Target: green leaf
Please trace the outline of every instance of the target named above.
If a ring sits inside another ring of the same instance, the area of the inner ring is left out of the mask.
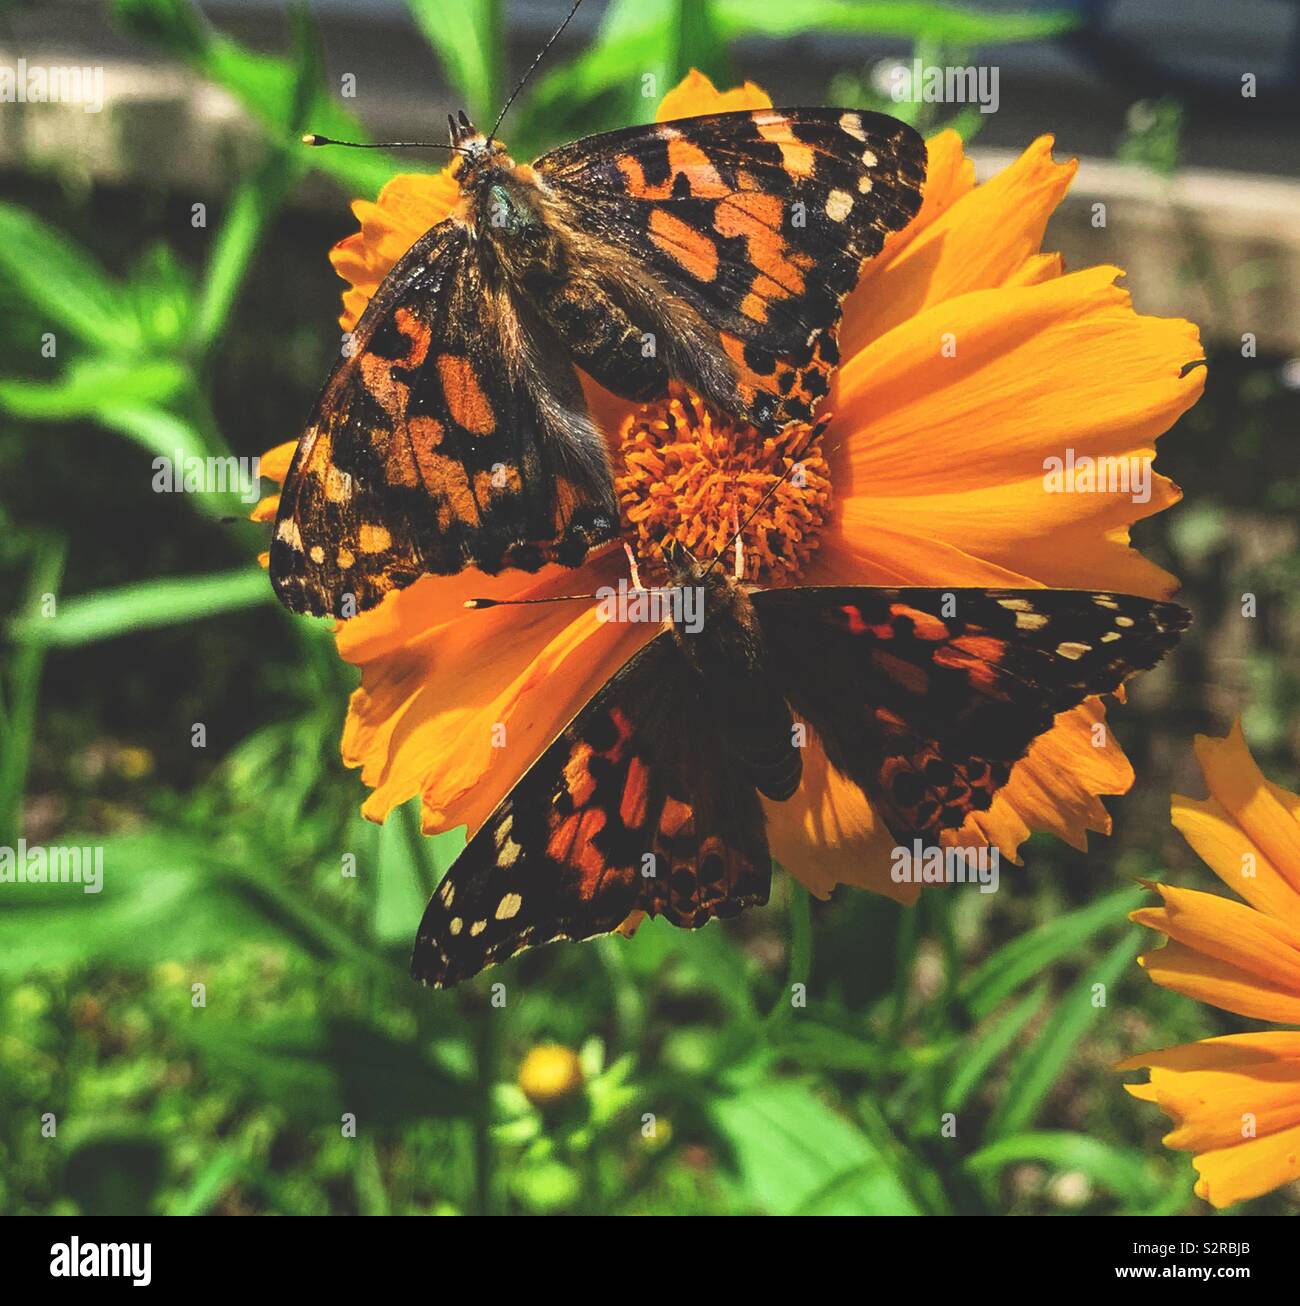
[[[1074,1048],[1105,1009],[1094,1004],[1094,986],[1102,984],[1108,992],[1133,961],[1143,931],[1131,928],[1096,964],[1090,964],[1073,986],[1065,993],[1034,1040],[1014,1061],[998,1108],[989,1122],[986,1135],[991,1142],[1025,1130],[1033,1123],[1046,1098],[1068,1062]]]
[[[122,290],[83,249],[25,209],[0,202],[0,275],[20,294],[43,325],[60,326],[75,337],[105,353],[132,353],[142,346],[142,337],[137,317]]]
[[[18,977],[35,972],[95,962],[132,966],[213,958],[249,942],[287,947],[295,938],[265,913],[260,895],[219,875],[209,838],[152,832],[133,836],[59,835],[58,849],[77,850],[83,883],[0,883],[5,909],[0,915],[0,975]],[[85,891],[100,867],[99,892]]]
[[[988,1016],[1007,996],[1057,962],[1075,952],[1097,932],[1121,920],[1142,905],[1144,898],[1141,889],[1123,889],[1098,900],[1088,906],[1052,919],[1007,944],[968,975],[959,987],[958,996],[977,1020]]]
[[[469,1116],[475,1104],[472,1086],[456,1078],[426,1056],[418,1042],[403,1042],[357,1019],[287,1016],[267,1018],[256,1025],[206,1009],[190,1010],[187,997],[185,1009],[176,1013],[172,1028],[206,1060],[214,1076],[230,1079],[255,1101],[273,1104],[295,1121],[317,1128],[327,1121],[336,1124],[344,1112],[356,1114],[359,1129],[390,1126],[408,1121]]]
[[[1158,1185],[1145,1158],[1086,1135],[1064,1131],[1040,1131],[1013,1134],[982,1148],[966,1159],[965,1166],[972,1174],[981,1177],[995,1175],[1009,1165],[1027,1162],[1039,1162],[1058,1172],[1077,1171],[1133,1204],[1156,1196]]]
[[[210,350],[225,328],[238,295],[269,223],[291,189],[308,168],[307,154],[276,151],[237,189],[214,240],[199,299],[193,335],[194,346],[201,355]]]
[[[9,660],[0,695],[0,725],[4,743],[0,751],[0,845],[13,848],[19,835],[20,820],[39,700],[40,678],[44,660],[44,650],[35,645],[19,645]],[[57,596],[66,559],[66,543],[61,539],[45,539],[38,542],[31,568],[27,594],[20,611],[33,617],[40,611],[45,595]]]
[[[485,130],[489,128],[505,102],[499,68],[503,50],[503,34],[501,30],[501,0],[407,0],[407,6],[421,31],[438,56],[445,74],[475,123]]]
[[[1042,13],[1007,11],[984,13],[974,9],[924,0],[890,0],[886,3],[846,3],[842,0],[782,0],[778,3],[755,3],[751,0],[713,0],[718,28],[727,39],[756,34],[778,39],[802,32],[853,33],[898,37],[910,40],[924,39],[958,45],[1045,39],[1077,27],[1079,17],[1065,10]]]
[[[802,1084],[794,1081],[759,1081],[709,1101],[708,1112],[729,1148],[745,1192],[764,1213],[919,1215],[920,1209],[870,1139]]]
[[[943,1100],[943,1110],[953,1112],[959,1111],[987,1073],[1038,1011],[1047,997],[1048,987],[1045,983],[1039,985],[1005,1014],[982,1031],[959,1044],[956,1050],[954,1073],[949,1081]]]
[[[420,921],[433,884],[425,841],[420,833],[420,801],[417,797],[391,814],[377,832],[378,864],[371,872],[365,867],[360,873],[372,873],[378,878],[374,891],[371,927],[373,936],[380,944],[409,946],[414,938],[416,924]]]
[[[9,633],[14,640],[56,647],[80,646],[133,631],[200,620],[270,601],[273,593],[264,572],[252,566],[231,572],[143,582],[61,601],[53,617],[27,614],[10,620]]]
[[[0,406],[15,416],[37,420],[66,421],[89,417],[93,419],[104,409],[122,405],[165,408],[180,400],[191,384],[191,375],[185,365],[167,360],[131,362],[105,358],[87,358],[74,361],[58,379],[50,382],[10,379],[0,381]]]

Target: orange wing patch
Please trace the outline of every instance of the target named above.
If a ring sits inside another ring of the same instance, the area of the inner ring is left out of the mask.
[[[496,429],[496,417],[491,404],[480,384],[471,361],[463,356],[444,353],[437,356],[437,367],[448,409],[454,421],[471,434],[482,436],[490,434]]]
[[[651,241],[686,271],[698,280],[708,282],[716,278],[718,270],[718,250],[713,241],[706,235],[662,209],[655,209],[650,214],[649,232]]]

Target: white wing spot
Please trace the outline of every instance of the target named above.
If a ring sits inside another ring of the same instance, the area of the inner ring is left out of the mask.
[[[1077,660],[1090,651],[1091,646],[1077,642],[1065,642],[1057,646],[1056,654],[1071,660]]]
[[[1109,595],[1104,595],[1100,594],[1094,596],[1094,604],[1101,608],[1109,610],[1118,610],[1119,606]]]
[[[487,923],[486,919],[472,923],[469,932],[472,937],[476,937],[486,929]]]
[[[1029,600],[1021,598],[1004,598],[997,600],[997,603],[1004,608],[1014,612],[1031,612],[1035,609],[1033,603]]]
[[[1019,630],[1039,630],[1048,624],[1049,619],[1045,614],[1024,610],[1016,612],[1016,625]]]
[[[459,917],[455,917],[449,923],[449,932],[454,936],[460,935],[463,926],[463,920]]]
[[[301,552],[303,547],[301,536],[297,523],[292,517],[286,517],[278,524],[275,537],[294,551]]]
[[[874,152],[869,149],[862,152],[861,161],[863,165],[869,168],[875,168],[878,164],[878,157]]]
[[[497,863],[498,867],[507,868],[513,866],[519,857],[522,851],[521,845],[509,838],[498,850]]]
[[[505,894],[498,904],[495,913],[496,918],[503,921],[513,918],[519,911],[522,905],[522,897],[517,893],[511,893]]]
[[[827,198],[825,209],[827,216],[836,222],[843,222],[852,210],[854,200],[852,195],[846,191],[837,189],[831,191]]]
[[[1105,633],[1101,637],[1101,642],[1106,643],[1114,642],[1123,639],[1118,631],[1110,631]]]
[[[1133,618],[1126,616],[1119,616],[1115,618],[1115,625],[1124,628],[1132,627],[1135,623]]]
[[[444,907],[449,908],[451,907],[455,894],[455,889],[453,884],[450,879],[446,879],[439,890],[439,897]]]
[[[853,138],[864,142],[867,138],[860,114],[853,112],[846,112],[840,118],[839,125],[842,130]]]
[[[869,176],[863,175],[858,179],[857,188],[860,194],[868,194],[872,191],[873,185],[873,181]]]

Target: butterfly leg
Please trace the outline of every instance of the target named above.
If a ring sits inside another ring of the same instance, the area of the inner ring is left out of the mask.
[[[624,541],[623,548],[629,564],[631,584],[635,590],[640,591],[644,589],[639,573],[637,560],[630,544]]]

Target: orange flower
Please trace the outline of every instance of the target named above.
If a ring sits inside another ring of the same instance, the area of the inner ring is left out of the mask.
[[[1211,894],[1155,884],[1164,904],[1134,912],[1133,919],[1168,936],[1165,947],[1139,959],[1155,983],[1243,1016],[1300,1025],[1300,797],[1267,781],[1251,757],[1238,721],[1226,739],[1196,738],[1196,753],[1210,793],[1204,802],[1175,795],[1172,801],[1172,823],[1226,885],[1246,901],[1242,903]],[[1221,1208],[1300,1178],[1300,1031],[1276,1030],[1214,1038],[1137,1056],[1120,1063],[1119,1069],[1151,1068],[1148,1083],[1125,1086],[1128,1092],[1168,1112],[1177,1127],[1162,1140],[1170,1147],[1195,1153],[1196,1194]]]
[[[1137,316],[1110,266],[1064,275],[1059,256],[1038,251],[1043,231],[1076,168],[1052,162],[1050,138],[1039,139],[1005,172],[977,188],[958,136],[946,131],[931,141],[924,204],[911,226],[891,237],[845,305],[840,367],[821,415],[831,419],[823,435],[799,427],[774,440],[700,408],[684,391],[636,410],[585,380],[591,409],[612,443],[625,522],[643,557],[655,557],[667,535],[716,545],[785,470],[799,444],[808,482],[799,495],[778,493],[745,533],[750,579],[766,584],[1077,586],[1168,596],[1175,580],[1128,547],[1128,525],[1175,502],[1180,493],[1168,479],[1153,475],[1149,500],[1138,505],[1116,494],[1045,494],[1045,456],[1152,458],[1155,438],[1198,398],[1204,371],[1179,372],[1202,352],[1192,324]],[[465,597],[528,597],[593,590],[626,574],[621,558],[606,552],[574,572],[426,578],[339,629],[339,652],[362,669],[344,732],[343,754],[371,789],[363,814],[381,821],[395,805],[421,794],[426,832],[477,826],[596,689],[656,631],[645,624],[607,623],[569,605],[465,612]],[[956,836],[964,843],[994,843],[1011,858],[1033,828],[1085,847],[1087,830],[1109,832],[1110,819],[1097,795],[1125,792],[1134,778],[1126,758],[1104,729],[1101,703],[1090,699],[1035,743],[989,811],[975,815]],[[814,738],[804,753],[804,784],[791,802],[766,804],[774,856],[820,896],[842,881],[906,898],[917,891],[888,878],[890,836],[860,792],[834,771]],[[335,248],[334,265],[353,282],[341,321],[348,328],[395,256],[455,203],[445,172],[440,179],[396,178],[373,205],[356,205],[364,230]],[[660,105],[659,119],[768,104],[770,99],[752,84],[721,94],[694,71]]]

